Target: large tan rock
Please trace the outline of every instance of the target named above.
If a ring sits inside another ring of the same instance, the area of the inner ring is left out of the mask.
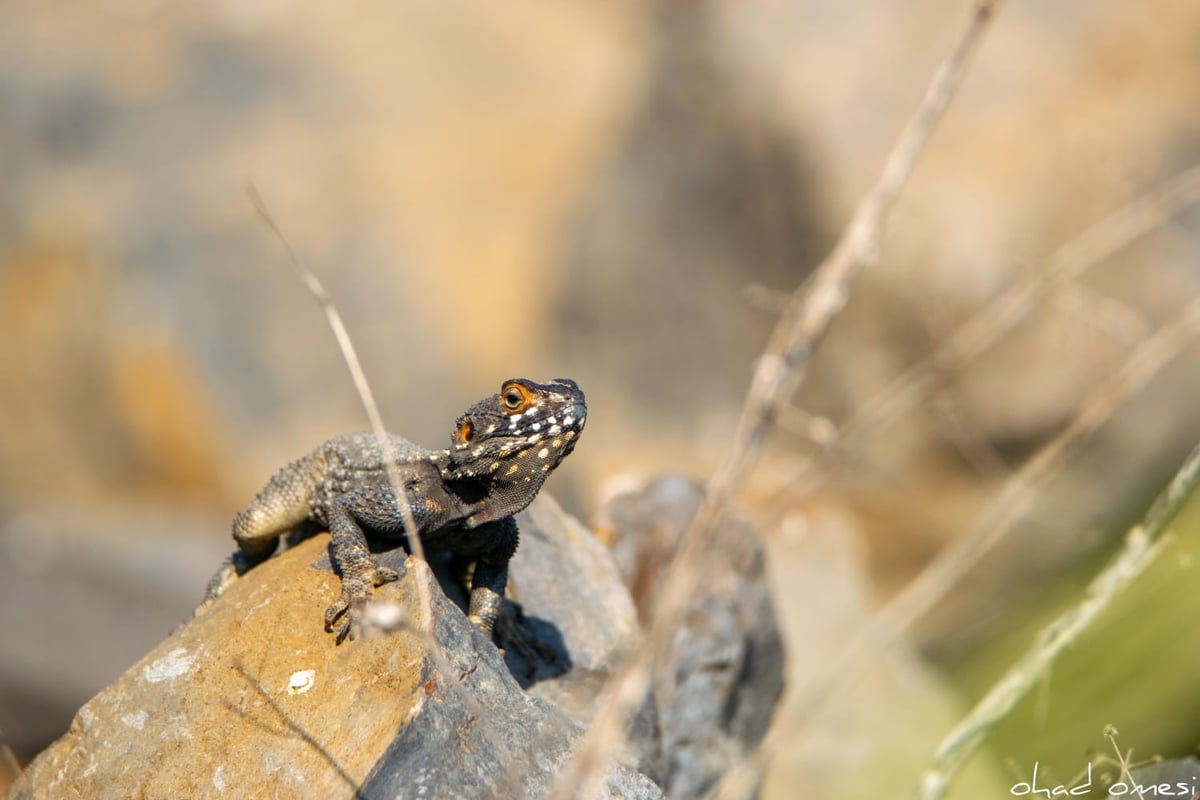
[[[391,633],[362,636],[338,647],[323,629],[323,610],[337,597],[337,579],[328,569],[327,536],[322,533],[250,570],[196,618],[185,623],[79,711],[68,733],[36,758],[12,789],[9,798],[124,798],[233,797],[342,798],[543,796],[578,740],[580,726],[552,703],[525,693],[512,677],[495,645],[481,636],[439,586],[429,568],[398,550],[378,555],[381,562],[405,572],[401,580],[377,589],[376,599],[402,621]],[[661,791],[645,774],[620,766],[611,774],[607,797],[661,798]],[[553,541],[567,518],[550,503],[535,526],[526,519],[522,550],[535,551]],[[560,574],[543,576],[579,587],[581,594],[621,592],[620,584],[597,579],[572,573],[559,557],[541,559]],[[420,582],[432,598],[432,632],[439,656],[408,620],[418,620]],[[586,623],[593,629],[614,623],[607,617]],[[615,625],[635,631],[637,625],[618,618]],[[558,631],[552,618],[542,624]],[[591,536],[580,527],[572,535]]]

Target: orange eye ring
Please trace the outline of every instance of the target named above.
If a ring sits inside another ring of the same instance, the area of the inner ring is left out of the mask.
[[[455,434],[455,440],[460,444],[465,444],[470,442],[474,434],[474,426],[470,419],[464,418],[459,424]]]
[[[515,414],[524,412],[531,405],[533,398],[532,392],[524,385],[515,381],[510,381],[501,387],[500,397],[501,405],[506,412]]]

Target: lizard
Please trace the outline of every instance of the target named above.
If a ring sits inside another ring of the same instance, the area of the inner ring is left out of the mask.
[[[531,503],[547,477],[574,448],[586,420],[586,398],[574,380],[558,378],[543,385],[521,377],[505,381],[498,392],[473,405],[457,419],[449,448],[429,451],[396,434],[387,434],[403,494],[424,549],[475,562],[469,588],[468,619],[490,639],[507,585],[508,563],[517,549],[519,531],[513,516]],[[210,585],[208,603],[233,578],[273,555],[283,534],[309,527],[330,531],[330,561],[341,580],[341,594],[324,614],[325,630],[334,634],[336,645],[351,636],[359,614],[376,587],[399,577],[395,570],[374,563],[367,540],[405,539],[404,516],[377,436],[369,432],[336,436],[277,472],[251,503],[234,517],[231,530],[238,549]]]

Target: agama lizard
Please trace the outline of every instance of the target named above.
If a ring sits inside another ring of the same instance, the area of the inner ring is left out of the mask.
[[[499,613],[507,581],[508,563],[517,549],[518,529],[513,516],[533,500],[547,476],[573,449],[586,421],[586,398],[573,380],[555,379],[544,385],[517,377],[504,382],[499,392],[473,405],[458,419],[450,449],[429,451],[393,433],[389,437],[404,496],[424,548],[474,562],[469,595],[469,619],[489,637]],[[241,573],[275,553],[280,536],[305,525],[327,528],[331,534],[330,559],[341,578],[341,595],[325,614],[325,626],[339,644],[351,633],[352,623],[377,586],[399,577],[394,570],[376,565],[368,549],[368,538],[404,538],[404,521],[379,443],[373,432],[337,436],[278,472],[250,505],[236,516],[231,529],[240,549],[226,569]],[[220,572],[210,588],[210,598],[220,593],[223,585]]]

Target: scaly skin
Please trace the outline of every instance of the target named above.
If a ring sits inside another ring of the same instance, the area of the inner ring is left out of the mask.
[[[450,449],[428,451],[396,435],[388,434],[405,498],[425,550],[448,553],[475,563],[470,589],[469,617],[481,631],[491,636],[507,583],[507,564],[517,549],[518,531],[513,515],[531,503],[548,474],[572,451],[586,420],[586,398],[573,381],[558,378],[544,385],[520,378],[506,381],[499,392],[475,404],[458,419]],[[404,520],[378,441],[373,433],[357,433],[334,438],[281,470],[233,522],[233,535],[240,548],[238,574],[273,554],[282,535],[306,523],[326,527],[331,533],[330,556],[342,583],[341,595],[325,613],[325,625],[339,643],[351,634],[362,606],[372,597],[374,587],[397,578],[395,571],[375,565],[368,548],[368,538],[404,538]],[[220,573],[210,586],[210,599],[223,589]]]

